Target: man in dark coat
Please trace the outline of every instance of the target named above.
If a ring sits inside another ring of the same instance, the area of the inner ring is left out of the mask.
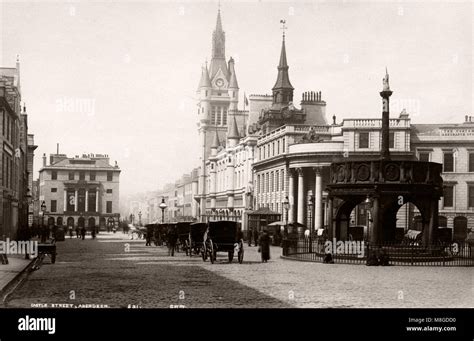
[[[255,246],[258,246],[259,244],[259,240],[258,242],[259,237],[257,229],[255,229],[253,230],[254,240]]]
[[[83,241],[85,239],[86,231],[86,230],[84,226],[82,227],[81,228],[81,235]]]
[[[249,247],[251,246],[252,236],[252,229],[249,228],[247,232],[248,245]]]
[[[270,258],[270,237],[267,231],[265,230],[264,230],[259,239],[259,244],[262,262],[267,262]]]

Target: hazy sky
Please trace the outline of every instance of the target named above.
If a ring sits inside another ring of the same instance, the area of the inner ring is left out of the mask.
[[[195,100],[201,65],[210,58],[212,32],[216,23],[217,2],[122,1],[118,2],[55,1],[13,2],[0,0],[0,66],[14,66],[17,53],[21,55],[22,95],[29,113],[29,128],[39,146],[36,151],[35,168],[40,169],[42,154],[56,152],[56,143],[60,142],[60,152],[72,155],[87,153],[105,153],[122,168],[121,194],[152,190],[174,180],[198,165],[197,109]],[[338,119],[353,117],[381,117],[380,91],[386,65],[389,71],[392,91],[391,113],[396,116],[405,106],[415,123],[461,123],[466,115],[473,115],[473,7],[471,2],[387,2],[321,1],[317,2],[221,1],[223,27],[226,33],[226,57],[234,56],[241,95],[270,93],[276,77],[281,41],[280,18],[287,21],[287,53],[291,81],[295,89],[295,102],[299,103],[302,91],[320,91],[327,104],[328,121],[334,113]]]

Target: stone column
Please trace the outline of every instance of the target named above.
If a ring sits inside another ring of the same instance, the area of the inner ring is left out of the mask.
[[[67,190],[65,187],[64,191],[63,206],[63,210],[64,212],[67,211]]]
[[[317,167],[314,169],[315,171],[315,214],[314,212],[315,218],[315,224],[314,226],[315,230],[318,229],[322,228],[322,175],[322,171],[320,167]]]
[[[380,209],[379,204],[379,200],[378,196],[373,198],[372,208],[371,213],[372,211],[372,223],[371,228],[369,234],[369,239],[371,243],[378,243],[379,241],[379,233],[380,235],[379,226],[379,211]]]
[[[85,195],[85,212],[89,211],[88,210],[88,196],[89,192],[87,188],[86,190]]]
[[[77,212],[78,210],[78,191],[76,188],[75,193],[75,198],[74,207],[74,211]]]
[[[332,217],[333,211],[333,198],[331,197],[332,198],[328,198],[328,205],[327,218],[328,238],[332,240],[332,239],[336,237],[335,233],[335,229],[333,225],[333,215]]]
[[[304,191],[304,175],[303,168],[299,168],[297,169],[298,175],[298,193],[297,214],[297,222],[303,224],[304,224],[304,207],[305,209],[304,200],[304,196],[305,198]]]
[[[294,172],[292,169],[288,169],[289,184],[288,185],[288,196],[289,204],[288,215],[287,219],[288,223],[293,223],[294,221],[294,206],[295,202],[294,197],[294,191],[295,187],[294,180]]]
[[[99,212],[99,191],[100,190],[96,189],[96,203],[95,212]]]

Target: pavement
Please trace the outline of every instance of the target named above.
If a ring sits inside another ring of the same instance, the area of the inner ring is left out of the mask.
[[[40,269],[29,274],[28,279],[10,295],[6,304],[10,307],[52,307],[56,304],[104,304],[112,308],[135,306],[143,308],[162,308],[182,305],[187,308],[286,308],[290,307],[311,308],[474,308],[473,269],[460,267],[421,267],[413,266],[369,267],[361,265],[311,263],[280,259],[281,248],[271,247],[271,261],[262,264],[257,248],[245,246],[244,264],[240,264],[235,260],[229,265],[226,253],[218,253],[216,263],[205,262],[199,257],[187,257],[181,252],[170,258],[165,247],[145,246],[145,240],[132,240],[118,231],[116,234],[100,233],[97,239],[93,240],[88,236],[85,241],[74,238],[58,243],[58,257],[55,264],[46,261]]]
[[[33,260],[25,259],[24,255],[8,255],[9,264],[0,264],[0,295],[3,301],[3,296],[8,293],[8,289],[23,272],[26,271],[29,266]]]

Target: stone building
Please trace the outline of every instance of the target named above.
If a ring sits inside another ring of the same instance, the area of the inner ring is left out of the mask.
[[[0,163],[0,213],[0,237],[17,238],[18,227],[28,227],[28,220],[29,198],[31,194],[29,187],[29,176],[28,171],[32,169],[32,165],[28,166],[28,160],[32,160],[32,148],[28,148],[28,127],[26,109],[21,111],[20,63],[17,57],[16,67],[0,67],[0,121],[1,127],[0,142],[2,146]]]
[[[469,229],[474,230],[474,116],[465,116],[464,122],[460,124],[412,124],[411,148],[419,160],[435,162],[443,164],[444,195],[439,204],[439,226],[452,229],[453,238],[461,240],[465,239]],[[415,215],[415,219],[421,219]]]
[[[220,9],[218,12],[216,26],[212,36],[212,56],[210,64],[208,69],[207,62],[201,71],[201,77],[197,91],[198,101],[198,122],[199,142],[201,147],[200,156],[200,171],[198,185],[198,194],[194,197],[198,201],[199,209],[199,214],[204,220],[206,215],[206,206],[209,192],[207,191],[210,175],[207,171],[206,163],[211,154],[211,148],[215,134],[220,141],[226,141],[226,137],[230,134],[231,123],[236,122],[237,130],[242,132],[246,130],[245,125],[247,121],[248,111],[238,109],[239,95],[239,87],[235,70],[235,60],[231,57],[226,62],[225,45],[225,33],[223,30]]]
[[[120,169],[116,162],[114,166],[110,165],[108,155],[95,154],[85,154],[81,156],[70,157],[58,153],[50,155],[50,164],[46,163],[46,154],[43,155],[43,166],[39,172],[40,201],[46,204],[45,224],[51,224],[91,228],[99,226],[102,230],[108,226],[118,223],[120,217],[119,208],[119,187]]]

